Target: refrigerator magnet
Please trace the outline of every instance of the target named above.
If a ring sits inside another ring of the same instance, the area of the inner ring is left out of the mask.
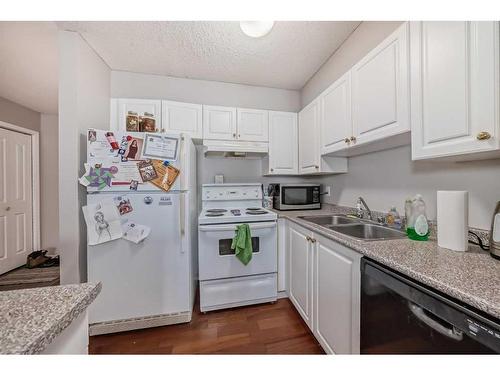
[[[144,143],[142,148],[142,152],[141,159],[147,159],[168,160],[173,161],[177,160],[179,148],[180,136],[178,135],[165,135],[153,133],[146,133],[144,137]]]

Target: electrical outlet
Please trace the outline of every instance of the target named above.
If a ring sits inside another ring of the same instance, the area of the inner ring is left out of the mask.
[[[331,186],[326,186],[325,188],[325,192],[326,194],[324,195],[329,197],[331,194]]]

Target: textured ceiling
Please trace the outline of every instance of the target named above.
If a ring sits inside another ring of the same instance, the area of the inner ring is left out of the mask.
[[[29,108],[38,112],[53,114],[58,113],[58,49],[57,28],[53,22],[0,22],[0,96]]]
[[[357,26],[360,22],[276,22],[270,33],[264,37],[256,39],[248,37],[242,33],[237,22],[164,21],[166,22],[57,22],[59,28],[79,32],[112,69],[197,79],[237,83],[288,89],[300,89]]]

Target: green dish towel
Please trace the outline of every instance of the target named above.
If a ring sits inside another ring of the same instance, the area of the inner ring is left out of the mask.
[[[231,249],[234,249],[236,257],[245,265],[246,265],[251,261],[253,252],[251,235],[250,228],[248,224],[241,224],[236,227],[236,233],[231,245]]]

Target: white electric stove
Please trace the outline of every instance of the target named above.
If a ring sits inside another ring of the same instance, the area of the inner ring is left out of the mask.
[[[202,211],[199,217],[199,252],[200,308],[202,312],[219,309],[258,303],[268,302],[277,300],[277,214],[262,207],[262,189],[261,184],[203,184],[202,189]],[[236,232],[236,226],[243,223],[248,223],[251,231],[253,253],[251,261],[245,266],[236,256],[231,244]]]

